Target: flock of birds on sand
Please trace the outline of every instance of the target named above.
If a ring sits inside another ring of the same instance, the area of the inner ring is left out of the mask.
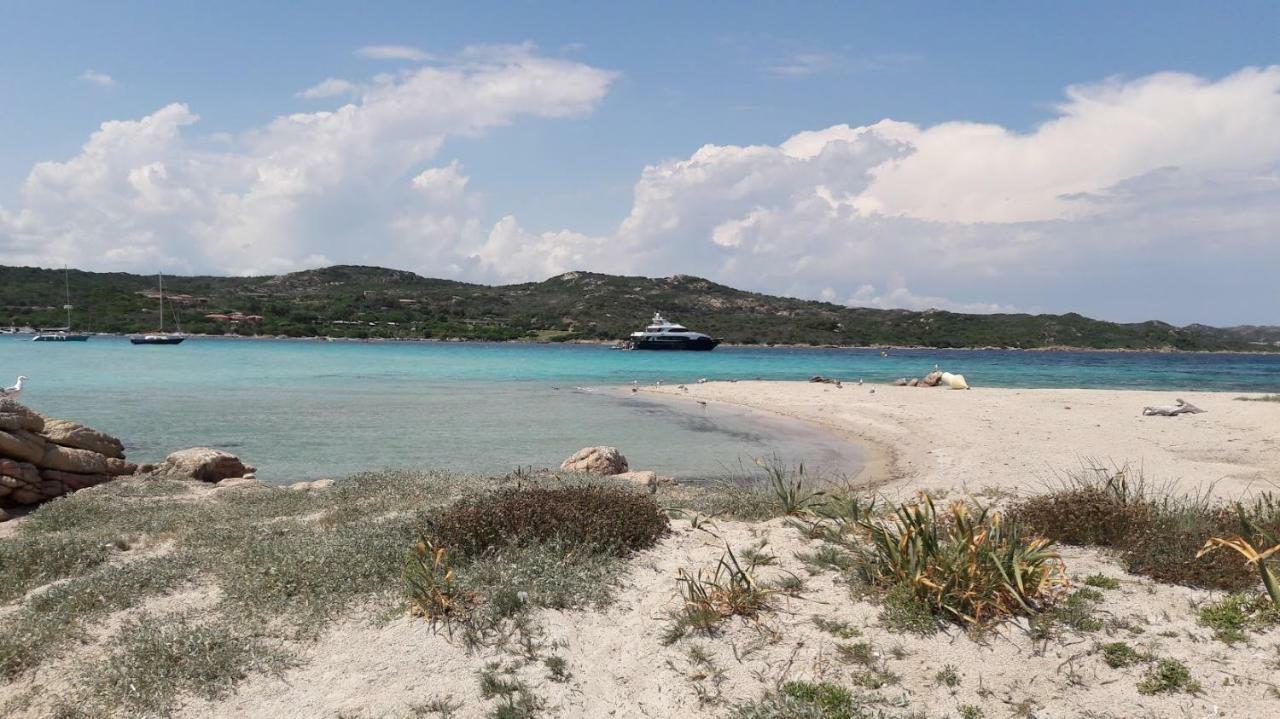
[[[639,392],[639,380],[632,380],[630,390],[633,394]],[[688,387],[684,384],[680,384],[676,387],[683,392],[688,392]],[[705,377],[697,380],[695,384],[706,384],[709,380]],[[658,387],[663,386],[663,380],[659,379],[652,384]],[[708,403],[703,400],[696,400],[699,405],[706,408]],[[843,383],[837,379],[834,383],[837,388],[843,388]],[[863,379],[859,378],[855,384],[861,387],[864,383]],[[586,391],[591,391],[589,388],[579,387],[575,389]],[[728,382],[732,383],[736,383],[738,379],[729,379]],[[870,394],[875,394],[875,388],[869,390]],[[552,387],[556,390],[561,389],[558,387]],[[763,378],[757,377],[757,381]]]

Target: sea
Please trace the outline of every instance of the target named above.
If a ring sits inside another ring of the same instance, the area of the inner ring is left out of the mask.
[[[34,343],[20,335],[0,337],[0,387],[22,374],[28,378],[21,401],[46,415],[78,421],[122,438],[131,461],[152,462],[181,447],[210,446],[229,450],[257,467],[260,479],[283,483],[382,469],[434,469],[501,474],[523,467],[551,467],[584,446],[611,445],[620,448],[635,469],[649,469],[691,481],[740,478],[754,473],[757,461],[803,462],[811,473],[837,479],[856,475],[863,461],[860,449],[845,439],[769,414],[631,394],[630,386],[733,379],[804,380],[816,375],[875,384],[925,374],[935,366],[965,375],[972,386],[1151,389],[1280,392],[1280,354],[1208,354],[983,350],[871,349],[722,347],[710,352],[621,352],[602,345],[450,342],[365,342],[194,337],[177,346],[132,346],[126,338],[97,336],[84,343]]]

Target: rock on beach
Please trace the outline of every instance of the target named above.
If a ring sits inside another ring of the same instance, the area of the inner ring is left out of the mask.
[[[11,399],[1,399],[0,404],[0,499],[16,504],[34,504],[109,481],[118,476],[133,474],[138,467],[124,459],[123,445],[117,438],[75,422],[46,418]]]
[[[49,442],[69,448],[91,451],[108,458],[123,459],[125,455],[122,442],[116,438],[78,423],[67,420],[50,419],[45,421],[42,434]]]
[[[627,460],[616,447],[607,446],[585,447],[561,463],[561,469],[567,471],[594,474],[604,476],[618,475],[626,472],[630,469]]]
[[[242,489],[268,487],[253,476],[255,470],[230,453],[207,447],[198,447],[174,452],[158,467],[140,466],[125,459],[124,445],[118,438],[73,421],[47,418],[9,398],[0,399],[0,499],[7,504],[34,504],[125,476],[145,474],[215,483],[221,488]],[[309,489],[323,489],[332,484],[332,480],[319,480],[310,484]],[[0,521],[9,518],[8,514],[0,510]]]
[[[226,479],[240,478],[255,472],[254,468],[246,465],[236,456],[224,451],[207,447],[195,447],[171,453],[155,470],[156,475],[172,478],[199,480],[205,482],[216,483]]]

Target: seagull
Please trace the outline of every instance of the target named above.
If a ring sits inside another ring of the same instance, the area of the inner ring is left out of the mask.
[[[858,386],[862,386],[863,384],[863,379],[861,378],[859,378],[858,383],[857,381]]]
[[[683,385],[678,385],[678,389],[688,392],[687,386]]]
[[[0,389],[0,398],[17,399],[22,393],[24,382],[28,378],[24,376],[18,376],[15,385],[10,387]]]

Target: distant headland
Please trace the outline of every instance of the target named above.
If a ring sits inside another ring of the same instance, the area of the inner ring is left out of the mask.
[[[735,345],[908,346],[935,348],[1086,349],[1215,352],[1280,352],[1280,326],[1211,327],[1202,325],[1175,326],[1164,322],[1114,323],[1078,315],[981,314],[863,308],[748,292],[684,274],[658,279],[571,271],[540,282],[490,286],[423,277],[410,272],[374,267],[341,265],[274,276],[254,277],[166,276],[166,297],[178,312],[183,329],[191,334],[382,339],[449,339],[503,341],[611,341],[623,339],[657,310]],[[157,323],[155,277],[122,273],[98,273],[72,270],[67,278],[78,331],[124,333],[151,331]],[[0,326],[47,328],[65,323],[63,270],[0,266]]]

